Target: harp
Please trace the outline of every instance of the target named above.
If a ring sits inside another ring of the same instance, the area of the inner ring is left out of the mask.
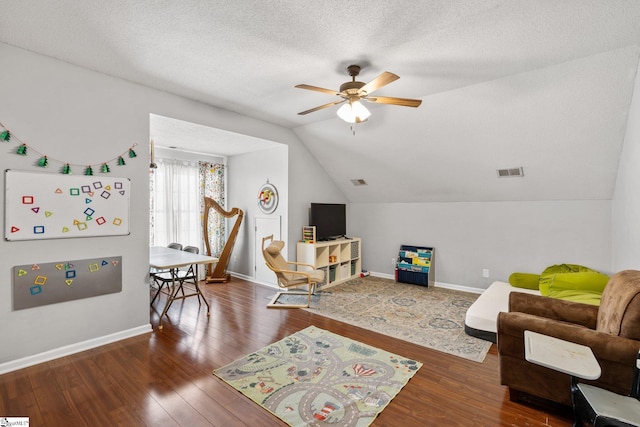
[[[212,268],[213,264],[208,264],[207,268],[206,283],[227,283],[230,279],[230,274],[226,272],[237,234],[243,218],[244,214],[242,210],[238,208],[233,208],[229,211],[225,211],[216,201],[208,197],[204,197],[204,211],[203,226],[206,255],[211,256],[211,249],[209,239],[208,227],[210,210],[213,209],[226,218],[231,218],[237,215],[237,218],[221,253],[218,261],[214,268]]]

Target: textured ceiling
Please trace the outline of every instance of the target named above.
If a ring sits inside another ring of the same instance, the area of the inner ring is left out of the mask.
[[[292,128],[351,201],[372,202],[605,199],[612,195],[638,61],[640,34],[640,0],[573,0],[309,1],[240,1],[184,0],[177,2],[144,0],[132,1],[73,1],[3,0],[0,15],[0,41],[88,68]],[[368,82],[383,71],[392,71],[402,78],[376,92],[380,95],[423,99],[420,109],[371,104],[371,120],[352,129],[335,117],[335,107],[299,117],[296,113],[334,100],[331,95],[293,88],[298,82],[334,89],[349,79],[344,68],[353,62],[364,66],[359,79]],[[525,178],[496,179],[496,168],[524,166]],[[349,179],[364,178],[370,185],[354,188]]]

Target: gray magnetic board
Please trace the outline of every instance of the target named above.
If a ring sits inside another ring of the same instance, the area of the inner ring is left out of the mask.
[[[127,235],[129,230],[130,179],[113,177],[108,175],[82,176],[12,170],[5,170],[5,240],[27,240]]]
[[[13,309],[17,310],[31,308],[56,303],[119,292],[122,290],[122,256],[77,260],[66,260],[57,262],[14,266],[12,271],[13,293]]]

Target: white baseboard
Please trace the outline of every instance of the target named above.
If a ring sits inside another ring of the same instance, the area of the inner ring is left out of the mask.
[[[453,284],[449,284],[441,282],[436,282],[434,286],[439,287],[446,288],[466,292],[478,294],[482,294],[486,289],[465,286]]]
[[[484,293],[485,289],[478,288],[446,283],[440,282],[435,282],[435,286],[438,287],[456,290],[472,293],[479,294]],[[390,279],[395,281],[395,275],[383,273],[371,272],[370,273],[371,276]]]
[[[41,363],[94,348],[114,342],[151,332],[152,330],[151,324],[147,324],[138,327],[95,338],[54,349],[45,352],[0,364],[0,375],[6,373],[31,366]]]
[[[253,277],[238,273],[232,272],[228,272],[230,273],[232,277],[236,277],[253,283],[265,286],[271,288],[276,289],[280,289],[277,284],[275,284],[264,282],[257,280]]]
[[[438,287],[444,288],[477,294],[481,294],[487,289],[466,286],[441,282],[435,282],[435,286]],[[278,287],[271,284],[260,282],[255,280],[255,278],[236,273],[230,273],[235,277],[236,277],[255,283],[273,288],[278,290]],[[371,276],[395,280],[395,275],[391,274],[375,272],[370,272]]]

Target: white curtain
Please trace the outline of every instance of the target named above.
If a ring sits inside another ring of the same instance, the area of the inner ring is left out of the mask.
[[[199,170],[198,163],[180,160],[157,158],[156,162],[158,166],[153,173],[150,182],[151,201],[150,224],[150,246],[165,246],[171,243],[179,243],[185,246],[196,246],[202,250],[202,229],[200,212],[199,177]]]

